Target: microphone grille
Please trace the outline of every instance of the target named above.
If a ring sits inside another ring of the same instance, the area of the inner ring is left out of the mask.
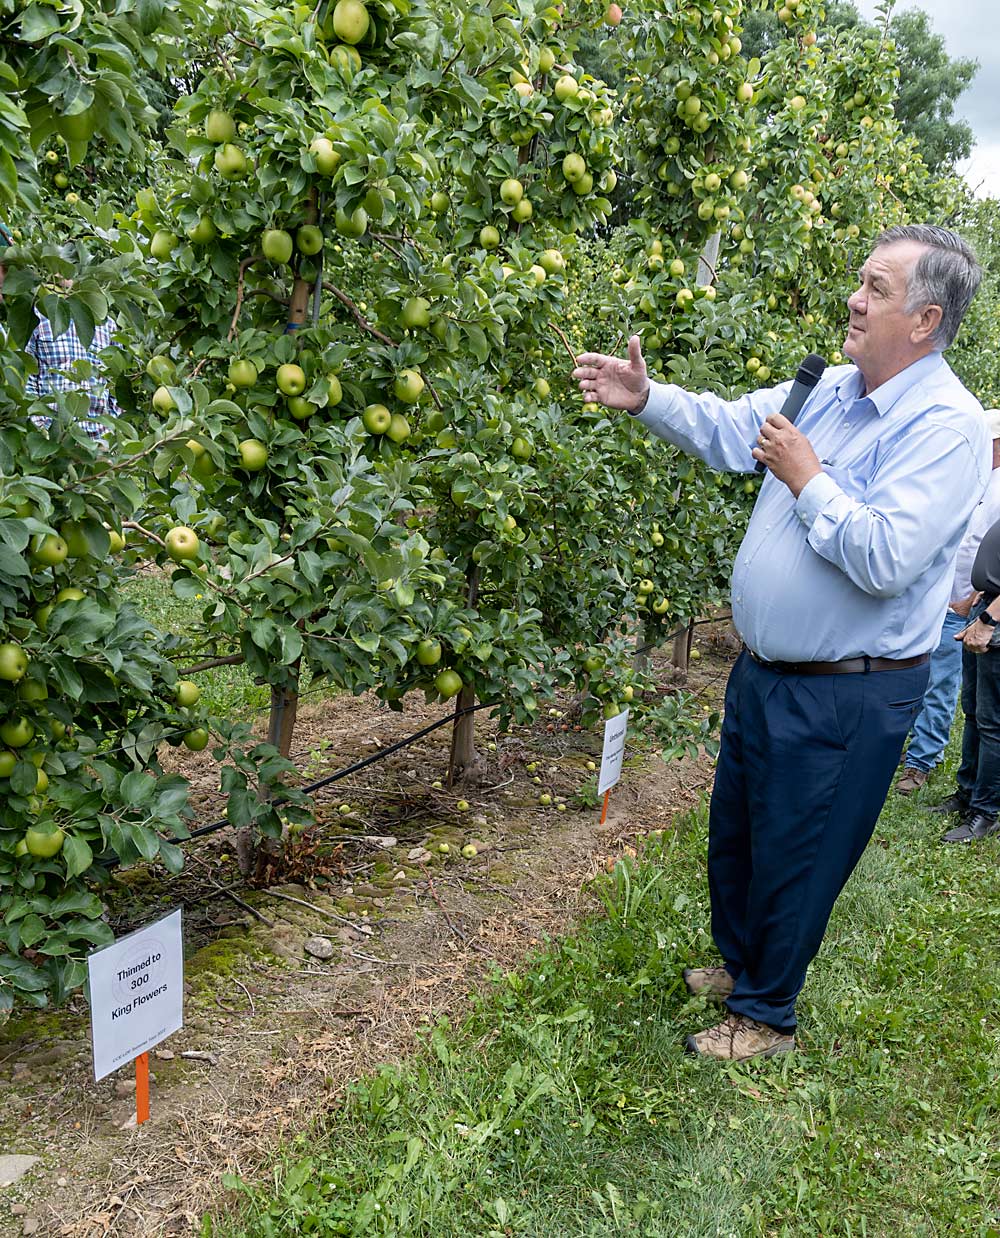
[[[818,382],[827,366],[827,361],[821,356],[811,352],[805,357],[800,365],[796,374],[796,381],[813,388]]]

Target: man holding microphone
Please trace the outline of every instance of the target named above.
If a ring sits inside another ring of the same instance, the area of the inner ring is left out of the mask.
[[[849,328],[843,350],[856,364],[827,370],[809,394],[794,425],[783,413],[791,383],[729,401],[649,382],[638,336],[629,340],[627,359],[584,353],[573,372],[586,398],[630,413],[656,434],[721,471],[752,472],[759,462],[768,469],[731,576],[733,620],[746,646],[730,676],[710,817],[708,862],[713,935],[724,965],[686,972],[688,989],[726,1002],[727,1018],[686,1041],[691,1052],[729,1061],[768,1056],[794,1049],[795,1003],[836,899],[870,839],[927,682],[929,651],[938,644],[959,542],[990,477],[990,437],[981,408],[940,355],[952,341],[982,276],[974,255],[958,235],[923,224],[883,232],[860,273],[860,286],[848,300]]]

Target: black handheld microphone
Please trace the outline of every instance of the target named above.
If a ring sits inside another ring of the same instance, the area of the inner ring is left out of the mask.
[[[826,360],[817,354],[810,353],[806,356],[798,368],[793,384],[780,411],[789,421],[794,422],[810,394],[820,379],[827,365]],[[755,463],[755,472],[760,473],[766,471],[766,466],[761,460]],[[751,444],[751,450],[755,449],[759,444]]]

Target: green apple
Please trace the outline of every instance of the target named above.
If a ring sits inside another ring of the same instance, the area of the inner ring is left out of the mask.
[[[53,178],[53,182],[56,188],[63,190],[67,189],[69,186],[69,178],[65,173],[60,171],[55,174]]]
[[[542,806],[550,806],[552,803],[552,796],[548,793],[542,793],[538,798],[538,803]]]
[[[164,539],[167,552],[171,559],[179,563],[197,558],[200,547],[200,542],[197,534],[191,528],[184,526],[176,526],[168,531]]]
[[[539,399],[545,399],[549,397],[551,389],[548,381],[541,377],[534,380],[533,387],[534,392]]]
[[[276,375],[276,381],[279,391],[286,396],[299,396],[305,390],[307,379],[304,371],[298,364],[287,363],[279,366]]]
[[[553,248],[549,248],[542,251],[538,259],[539,265],[549,274],[555,274],[564,272],[566,268],[566,263],[565,258],[560,250]]]
[[[587,168],[585,160],[579,153],[571,152],[562,159],[562,172],[565,179],[571,183],[575,182],[587,173]]]
[[[155,232],[150,242],[150,256],[160,262],[166,261],[171,258],[178,243],[178,238],[172,233],[162,229]]]
[[[125,542],[124,538],[120,532],[112,528],[108,529],[109,543],[109,554],[119,554],[125,548]]]
[[[349,81],[353,78],[354,74],[360,71],[362,67],[362,62],[360,54],[354,46],[342,42],[330,49],[329,56],[330,64],[341,73],[344,78]]]
[[[287,231],[280,229],[268,229],[262,234],[261,249],[266,259],[277,264],[286,264],[290,262],[293,251],[293,243],[291,235]]]
[[[175,687],[175,698],[178,705],[185,708],[189,708],[197,703],[201,695],[201,689],[196,683],[190,680],[179,680]]]
[[[469,859],[473,859],[477,857],[478,853],[477,847],[470,843],[463,846],[461,853],[464,858]],[[469,806],[467,802],[463,800],[457,806],[460,811],[467,811]],[[464,803],[465,807],[461,807]]]
[[[39,565],[49,567],[59,566],[66,560],[69,554],[69,549],[64,539],[56,534],[40,534],[35,537],[32,543],[31,557]]]
[[[430,201],[431,210],[436,214],[442,214],[446,212],[450,204],[450,200],[448,196],[445,192],[439,190],[434,192],[431,196]]]
[[[176,375],[176,368],[173,362],[166,356],[158,354],[150,358],[145,367],[146,374],[160,385],[173,385]]]
[[[539,53],[538,64],[539,72],[546,75],[554,67],[556,59],[555,54],[550,47],[542,47]]]
[[[578,94],[579,90],[579,85],[576,79],[570,74],[564,74],[557,79],[554,88],[554,94],[559,102],[564,102]]]
[[[668,598],[662,597],[653,603],[651,608],[656,614],[661,615],[667,613],[670,604]]]
[[[15,753],[5,750],[0,751],[0,778],[9,778],[16,767],[17,763],[17,757]]]
[[[62,848],[65,837],[64,831],[58,827],[47,829],[29,827],[23,838],[27,852],[35,858],[53,858]]]
[[[368,12],[361,0],[339,0],[333,11],[332,25],[334,33],[345,44],[354,45],[362,41],[369,29],[370,21]]]
[[[531,220],[534,208],[532,202],[525,196],[512,208],[511,217],[516,223],[525,223]]]
[[[503,181],[500,187],[500,196],[503,202],[509,206],[516,206],[521,200],[524,193],[524,189],[521,181],[515,178],[508,178]]]
[[[38,704],[48,699],[48,690],[47,685],[36,680],[25,679],[20,682],[17,692],[18,699],[26,704]]]
[[[296,246],[301,253],[306,256],[313,256],[317,254],[323,249],[324,241],[324,235],[320,227],[314,224],[305,224],[298,228],[296,235]]]
[[[496,249],[500,243],[500,235],[498,229],[492,225],[486,225],[480,230],[479,237],[479,242],[482,247],[487,250]]]
[[[362,415],[362,421],[365,428],[372,435],[384,435],[391,425],[392,415],[387,407],[380,403],[373,403],[366,406]]]
[[[434,687],[444,699],[449,699],[457,695],[462,689],[464,685],[460,676],[454,670],[444,669],[434,679]]]
[[[401,414],[393,413],[390,420],[390,424],[386,432],[386,436],[392,441],[398,444],[402,443],[409,438],[411,431],[409,423],[406,417]]]
[[[15,749],[23,748],[30,743],[35,734],[35,729],[30,720],[24,717],[14,717],[6,719],[0,726],[0,739],[8,748]]]
[[[424,380],[418,371],[408,368],[400,371],[397,375],[394,382],[394,395],[402,402],[409,404],[414,404],[418,402],[425,386]]]
[[[233,359],[228,368],[228,380],[236,389],[245,389],[254,386],[258,378],[258,371],[256,365],[251,361],[244,359]]]
[[[12,642],[6,642],[0,645],[0,680],[15,683],[22,679],[27,670],[29,659],[20,645]]]
[[[352,238],[360,238],[366,232],[368,224],[368,216],[363,206],[359,206],[349,215],[342,208],[337,208],[335,215],[335,228],[341,235]]]
[[[287,406],[289,413],[295,420],[302,421],[307,419],[317,410],[317,406],[308,400],[301,396],[293,396],[288,398],[287,402]]]
[[[593,174],[586,170],[583,174],[570,182],[573,192],[580,196],[584,196],[592,192],[594,184]]]
[[[208,730],[203,727],[199,727],[186,732],[183,736],[183,743],[190,751],[202,751],[207,747],[210,737]]]
[[[84,558],[89,556],[91,552],[84,528],[81,524],[67,520],[61,524],[59,530],[60,535],[67,545],[69,558]]]
[[[433,638],[424,638],[417,644],[416,659],[421,666],[434,666],[440,661],[442,654],[442,647],[439,641]]]
[[[511,444],[511,454],[517,459],[521,461],[526,461],[530,459],[533,453],[533,448],[530,442],[524,436],[516,435]]]
[[[430,302],[422,296],[414,296],[406,299],[401,309],[400,318],[404,327],[411,330],[428,326],[430,322]]]
[[[202,245],[209,244],[217,238],[218,234],[215,224],[209,216],[201,216],[196,224],[189,229],[187,234],[189,239],[192,243]]]
[[[317,136],[310,144],[309,151],[315,158],[318,172],[328,176],[333,174],[341,160],[341,156],[336,152],[330,139],[324,136]]]
[[[246,174],[248,167],[248,162],[244,153],[240,148],[230,143],[226,143],[218,148],[214,157],[214,165],[216,169],[223,178],[233,180],[241,178]]]
[[[216,145],[220,145],[231,142],[236,132],[236,126],[234,118],[227,112],[221,109],[212,109],[206,118],[205,125],[205,136],[208,141]]]
[[[257,472],[264,468],[268,459],[268,452],[266,446],[254,437],[241,441],[238,445],[238,451],[241,467],[248,472]]]
[[[175,410],[177,405],[168,387],[160,385],[155,391],[151,401],[154,409],[162,415],[166,415]]]

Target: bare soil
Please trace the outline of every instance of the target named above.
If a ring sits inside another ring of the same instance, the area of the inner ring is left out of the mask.
[[[600,736],[552,718],[502,736],[481,713],[476,738],[486,760],[484,785],[473,791],[434,787],[445,776],[450,730],[448,726],[318,793],[319,824],[292,840],[286,865],[266,889],[248,890],[239,884],[228,827],[190,844],[185,871],[177,878],[143,867],[116,874],[107,901],[115,932],[125,932],[181,905],[184,910],[187,997],[184,1029],[151,1053],[151,1120],[135,1128],[133,1082],[127,1069],[94,1084],[86,1004],[79,996],[64,1011],[25,1012],[0,1030],[0,1152],[38,1154],[40,1164],[0,1195],[0,1235],[190,1235],[220,1195],[223,1173],[254,1174],[286,1137],[303,1128],[361,1074],[412,1050],[415,1032],[443,1016],[460,1016],[469,994],[493,967],[508,969],[592,907],[586,883],[649,830],[664,827],[706,793],[713,767],[706,756],[670,764],[634,752],[601,827],[598,807],[580,804],[579,791],[594,778],[585,763],[600,760]],[[418,730],[445,712],[410,700],[401,715],[371,699],[339,697],[305,706],[296,731],[294,758],[307,779],[317,779]],[[688,687],[716,709],[731,658],[722,624],[699,629]],[[208,754],[183,753],[176,762],[191,779],[200,822],[221,817],[216,770]],[[319,936],[333,945],[329,959],[307,953],[306,940]],[[671,690],[671,669],[663,658],[653,663],[663,690]],[[541,791],[554,796],[553,806],[538,805]],[[475,857],[460,853],[471,842]]]

